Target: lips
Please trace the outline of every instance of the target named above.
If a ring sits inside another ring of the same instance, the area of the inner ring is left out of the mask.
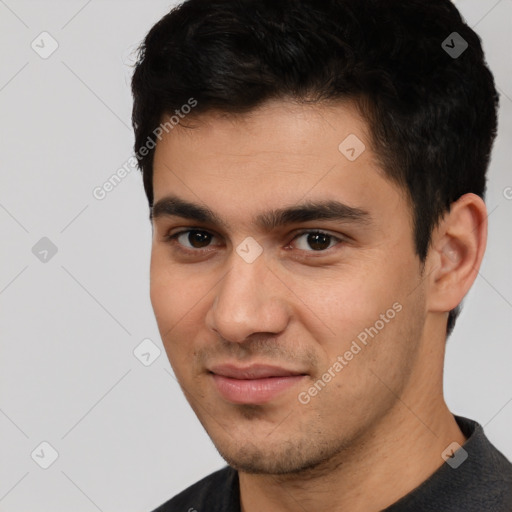
[[[303,373],[275,366],[265,365],[252,365],[248,367],[237,367],[233,365],[221,365],[212,367],[210,371],[215,374],[220,376],[243,380],[254,379],[260,379],[274,377],[286,377],[299,375],[303,375]]]
[[[235,404],[263,404],[271,401],[302,380],[305,376],[303,372],[270,365],[253,365],[246,367],[241,367],[226,364],[211,367],[210,371],[215,386],[220,395],[226,400]]]

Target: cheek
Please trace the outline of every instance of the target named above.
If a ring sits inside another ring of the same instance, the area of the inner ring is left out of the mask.
[[[176,332],[180,330],[182,322],[179,321],[185,316],[188,309],[190,291],[185,285],[183,275],[180,279],[180,273],[170,265],[168,259],[162,250],[158,248],[154,248],[151,255],[150,276],[150,299],[163,343],[167,349],[167,340],[176,337]]]
[[[152,266],[150,292],[150,297],[155,317],[163,345],[168,359],[177,378],[181,381],[183,377],[180,370],[181,368],[186,367],[182,361],[186,358],[186,344],[179,342],[189,339],[183,331],[185,324],[182,313],[180,316],[180,309],[183,305],[183,293],[177,293],[176,283],[171,280],[166,272],[161,272],[156,268]]]
[[[375,265],[370,265],[366,268],[354,266],[344,268],[337,268],[323,274],[322,278],[317,277],[313,280],[295,278],[293,285],[294,293],[302,299],[304,312],[309,311],[312,320],[329,338],[338,339],[346,339],[357,334],[361,330],[372,325],[396,303],[405,300],[406,292],[410,289],[405,284],[411,281],[412,277],[405,268],[379,268]]]
[[[400,393],[406,384],[416,363],[420,339],[425,319],[425,301],[421,286],[418,292],[406,300],[395,300],[400,291],[396,289],[377,298],[371,294],[365,295],[373,289],[358,290],[368,301],[348,302],[337,316],[333,314],[331,322],[336,333],[336,337],[323,339],[324,363],[313,380],[319,379],[332,381],[321,392],[313,406],[330,418],[338,413],[332,411],[351,411],[352,418],[344,420],[355,425],[361,424],[363,416],[370,422],[392,405],[395,400],[395,393]]]
[[[318,283],[309,291],[310,307],[322,320],[322,325],[326,326],[323,350],[330,355],[330,359],[349,350],[354,340],[360,340],[359,345],[367,347],[363,345],[366,340],[369,346],[372,340],[394,338],[411,312],[411,304],[415,298],[411,292],[417,282],[417,273],[415,263],[397,259],[390,261],[383,258],[368,265],[350,268],[347,272],[340,272],[326,277],[325,282]]]
[[[192,340],[196,338],[197,332],[206,314],[207,300],[206,294],[211,287],[206,284],[203,279],[193,273],[185,273],[182,268],[171,264],[164,250],[156,248],[151,255],[150,278],[150,299],[163,344],[169,359],[174,368],[183,357],[185,366],[190,366],[190,360],[194,348]]]
[[[150,298],[153,309],[160,331],[165,323],[169,323],[169,315],[172,315],[174,298],[172,292],[172,285],[170,276],[165,270],[166,267],[160,254],[154,247],[151,254],[150,275]]]

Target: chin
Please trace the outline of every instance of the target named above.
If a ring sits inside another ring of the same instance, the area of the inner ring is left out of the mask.
[[[303,443],[293,443],[289,441],[280,442],[276,445],[270,443],[265,447],[257,446],[249,442],[241,442],[240,445],[220,446],[220,444],[214,443],[221,457],[233,468],[246,473],[257,474],[269,474],[280,475],[301,473],[315,468],[325,462],[331,454],[312,444],[305,439]]]

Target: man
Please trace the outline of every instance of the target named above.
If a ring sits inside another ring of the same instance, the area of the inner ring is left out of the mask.
[[[449,0],[188,0],[160,20],[145,37],[133,78],[135,146],[150,207],[153,232],[151,267],[151,299],[164,347],[185,396],[228,466],[195,484],[157,509],[161,511],[287,512],[292,511],[512,511],[512,465],[488,440],[478,422],[451,414],[443,398],[443,364],[446,340],[454,327],[459,305],[477,276],[486,245],[485,175],[496,130],[497,93],[477,35],[465,24]]]

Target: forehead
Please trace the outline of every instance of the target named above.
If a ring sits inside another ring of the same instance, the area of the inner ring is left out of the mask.
[[[155,150],[153,170],[154,204],[171,193],[192,202],[210,205],[214,202],[216,210],[241,219],[246,211],[255,219],[256,212],[307,201],[314,202],[332,200],[357,209],[378,209],[380,203],[398,200],[403,194],[385,175],[372,151],[368,126],[351,103],[301,105],[275,100],[247,114],[228,115],[220,113],[210,113],[183,119],[182,124],[163,134]]]
[[[355,159],[365,146],[371,154],[368,126],[351,101],[308,104],[299,104],[290,100],[272,100],[247,113],[241,114],[214,111],[196,115],[193,112],[170,130],[163,133],[163,139],[157,144],[155,161],[170,156],[165,154],[175,146],[195,151],[194,157],[199,160],[208,152],[215,151],[226,160],[230,158],[241,160],[245,157],[252,159],[257,157],[263,160],[266,154],[270,160],[276,156],[271,153],[286,156],[286,163],[296,155],[296,160],[317,156],[321,153],[335,153],[337,158],[342,155]],[[341,152],[339,146],[347,137],[357,151],[355,155]]]

